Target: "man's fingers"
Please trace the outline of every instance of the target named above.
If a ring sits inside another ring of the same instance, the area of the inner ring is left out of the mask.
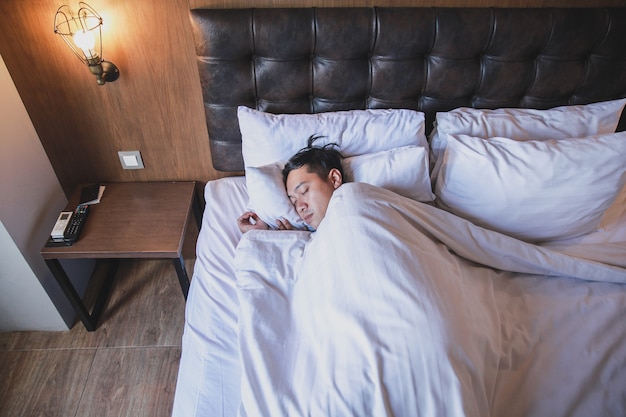
[[[279,229],[280,230],[293,230],[293,226],[291,224],[288,220],[284,218],[279,218],[281,219],[277,219],[277,225]]]

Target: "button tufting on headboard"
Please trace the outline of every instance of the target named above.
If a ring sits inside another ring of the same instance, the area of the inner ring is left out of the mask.
[[[431,124],[436,112],[463,106],[488,108],[509,107],[547,108],[559,105],[587,103],[626,97],[626,8],[567,9],[443,8],[294,8],[290,9],[195,9],[190,11],[214,167],[223,171],[241,171],[243,167],[236,107],[242,105],[273,113],[308,113],[367,108],[408,108],[425,112],[427,121]]]

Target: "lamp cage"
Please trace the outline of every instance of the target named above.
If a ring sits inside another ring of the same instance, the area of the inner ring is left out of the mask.
[[[58,8],[54,20],[54,32],[62,37],[64,41],[81,62],[87,65],[92,73],[96,75],[98,84],[103,84],[107,81],[113,81],[117,79],[119,75],[119,71],[115,65],[102,59],[102,33],[101,28],[103,21],[101,16],[91,6],[84,2],[79,2],[79,8],[77,14],[73,15],[68,5],[64,5]]]

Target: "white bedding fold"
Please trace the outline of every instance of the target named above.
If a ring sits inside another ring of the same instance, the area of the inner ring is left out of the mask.
[[[243,370],[240,415],[375,416],[490,416],[502,353],[501,324],[493,286],[494,280],[503,274],[497,270],[626,283],[626,270],[596,261],[576,258],[485,230],[443,211],[364,184],[346,184],[336,190],[324,220],[316,233],[263,231],[246,233],[238,246],[235,260],[240,304],[239,339]]]

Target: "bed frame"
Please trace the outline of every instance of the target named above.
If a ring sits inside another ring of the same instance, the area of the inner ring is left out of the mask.
[[[517,107],[542,109],[562,105],[588,103],[626,97],[626,8],[559,9],[453,8],[303,8],[281,9],[191,9],[191,17],[214,168],[223,171],[243,171],[240,134],[236,113],[237,106],[242,105],[272,113],[309,113],[368,108],[407,108],[424,112],[430,130],[436,112],[463,106],[481,108]],[[626,118],[622,117],[618,130],[626,129]]]
[[[406,108],[424,111],[430,129],[436,113],[463,106],[486,108],[512,107],[541,108],[626,98],[626,8],[546,9],[466,8],[414,8],[194,9],[190,10],[214,167],[222,171],[242,172],[243,165],[237,107],[243,105],[271,113],[315,113],[340,110],[379,108]],[[488,371],[497,377],[489,395],[493,403],[488,405],[493,415],[550,415],[549,409],[564,415],[617,414],[623,411],[620,366],[624,363],[623,322],[615,317],[623,316],[624,285],[579,283],[571,279],[523,277],[501,281],[493,292],[502,295],[494,308],[509,312],[500,329],[512,351]],[[207,206],[198,243],[199,252],[190,289],[174,416],[205,415],[236,415],[242,392],[242,354],[239,341],[241,319],[234,261],[241,236],[232,220],[249,206],[245,179],[236,177],[210,181],[205,188],[207,201],[218,202]],[[583,335],[578,346],[583,352],[561,348],[571,335]],[[570,384],[568,369],[585,380]],[[475,282],[488,287],[492,283],[486,275]],[[576,250],[596,249],[596,245],[580,245]],[[552,306],[552,294],[564,303]],[[598,326],[580,328],[581,320]],[[626,119],[623,115],[619,130],[626,129]],[[425,205],[442,216],[447,213]],[[610,390],[601,385],[604,380],[611,384]],[[266,352],[282,356],[281,350]],[[587,391],[587,381],[596,388]],[[544,331],[555,337],[543,338]],[[584,357],[584,366],[575,366]]]

